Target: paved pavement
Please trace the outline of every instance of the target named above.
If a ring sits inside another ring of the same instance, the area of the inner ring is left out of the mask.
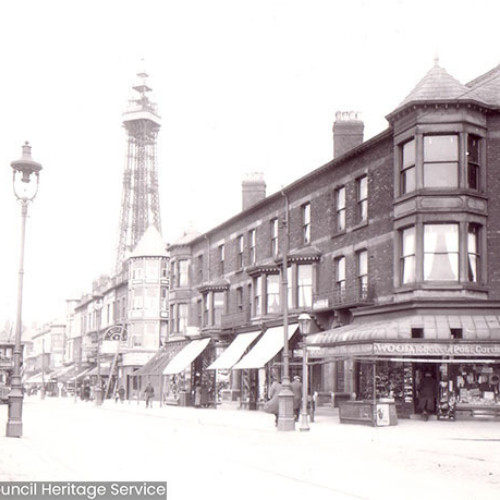
[[[7,407],[0,407],[0,480],[58,480],[62,481],[93,480],[168,480],[170,500],[182,500],[189,498],[240,499],[280,497],[326,499],[362,498],[371,499],[496,499],[500,490],[500,420],[479,420],[440,421],[400,420],[397,426],[375,428],[365,426],[340,424],[336,412],[320,409],[309,432],[277,432],[274,426],[274,417],[265,413],[233,409],[198,409],[156,405],[151,409],[144,408],[144,403],[115,403],[107,400],[102,407],[69,399],[46,399],[26,398],[24,406],[24,433],[21,439],[4,437]]]

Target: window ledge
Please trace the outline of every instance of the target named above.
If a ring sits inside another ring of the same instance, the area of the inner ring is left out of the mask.
[[[394,289],[394,293],[405,293],[418,290],[442,290],[449,291],[464,290],[478,292],[488,292],[488,288],[485,284],[450,282],[439,282],[421,282],[402,285]]]
[[[344,235],[347,233],[346,229],[344,229],[340,231],[337,231],[331,235],[332,240],[333,239]]]
[[[365,227],[368,226],[369,223],[368,220],[364,220],[366,221],[362,221],[353,226],[352,230],[355,231]]]

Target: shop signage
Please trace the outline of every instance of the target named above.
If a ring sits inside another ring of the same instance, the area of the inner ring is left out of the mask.
[[[459,344],[435,343],[423,343],[402,342],[398,343],[373,343],[373,355],[417,355],[440,356],[465,356],[469,355],[478,356],[489,356],[500,355],[500,344],[463,343]]]

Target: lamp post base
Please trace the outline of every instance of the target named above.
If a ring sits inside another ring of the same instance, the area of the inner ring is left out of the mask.
[[[303,413],[301,413],[300,418],[300,425],[299,430],[302,431],[309,431],[310,429],[308,421],[308,415]]]
[[[102,394],[102,389],[98,388],[96,388],[95,393],[95,404],[98,406],[102,405],[103,401]]]
[[[8,409],[8,419],[6,427],[6,437],[22,437],[23,426],[22,419],[22,410],[23,396],[20,390],[13,390],[9,396]],[[21,394],[17,394],[18,391]]]
[[[279,395],[279,408],[278,425],[277,427],[278,431],[295,431],[295,419],[293,409],[293,394],[291,390],[289,385],[283,385]]]

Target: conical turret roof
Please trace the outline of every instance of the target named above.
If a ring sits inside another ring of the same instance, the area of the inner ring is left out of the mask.
[[[411,92],[398,107],[402,107],[411,102],[421,101],[457,99],[465,93],[469,91],[469,88],[461,83],[447,72],[444,68],[440,66],[436,60],[434,65],[429,72],[425,75]]]
[[[161,235],[158,230],[154,225],[150,225],[141,238],[133,251],[130,255],[131,258],[136,257],[154,256],[155,257],[168,257],[168,254],[166,250],[166,246]]]

